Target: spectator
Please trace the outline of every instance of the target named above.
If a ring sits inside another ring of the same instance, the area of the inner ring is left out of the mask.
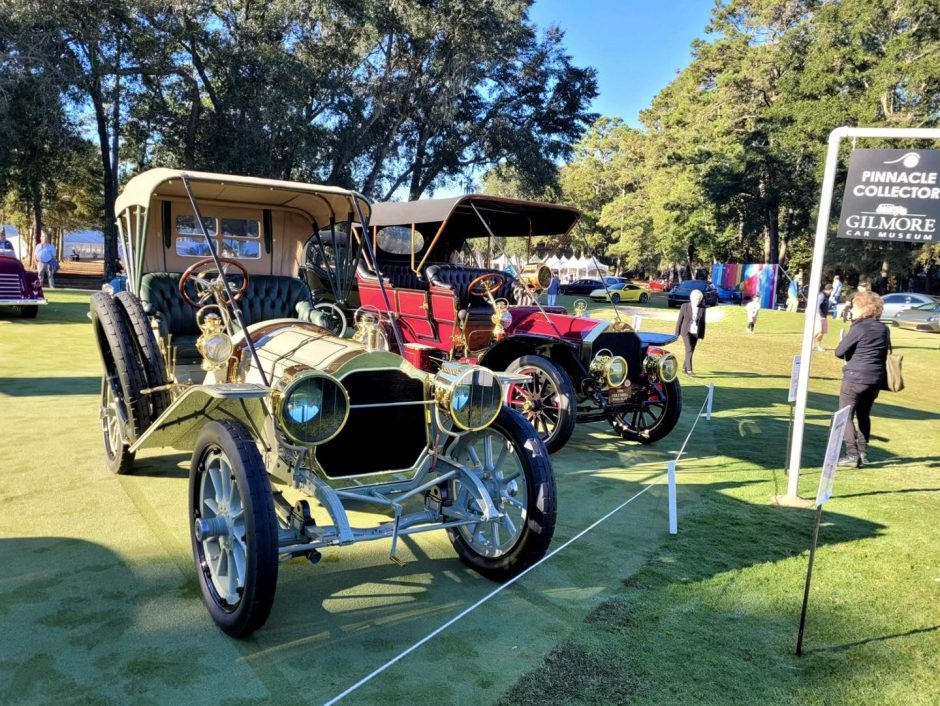
[[[799,285],[795,279],[790,279],[788,289],[786,309],[787,312],[795,313],[798,311],[799,299]]]
[[[831,292],[829,302],[829,310],[833,319],[837,318],[838,309],[838,305],[841,301],[843,285],[839,275],[835,275],[831,287]]]
[[[822,345],[822,339],[828,331],[828,317],[832,288],[832,284],[827,284],[819,294],[817,300],[815,316],[816,318],[814,340],[816,350],[822,352],[826,350]]]
[[[884,310],[881,297],[874,293],[865,291],[856,293],[852,305],[852,324],[848,333],[839,344],[834,354],[845,361],[838,405],[839,409],[847,406],[851,408],[843,437],[846,453],[838,462],[838,466],[859,467],[867,463],[867,446],[870,440],[871,425],[870,414],[873,405],[886,378],[886,359],[891,346],[889,329],[878,320]]]
[[[748,332],[754,334],[756,322],[760,311],[760,303],[758,297],[754,297],[749,300],[747,305],[745,306],[747,319],[747,328]]]
[[[845,306],[843,309],[842,315],[843,321],[847,322],[852,320],[852,305],[856,296],[860,293],[870,291],[870,288],[868,284],[864,282],[860,282],[855,291],[848,298]]]
[[[702,290],[694,289],[690,294],[690,301],[685,303],[681,306],[675,330],[675,334],[682,337],[685,349],[685,360],[683,366],[683,370],[687,375],[694,376],[692,362],[693,356],[698,340],[703,340],[705,333],[705,309]]]
[[[44,273],[46,275],[49,288],[55,288],[54,275],[58,267],[56,247],[48,242],[48,236],[43,232],[40,237],[40,242],[36,247],[34,251],[34,258],[39,278],[40,285],[42,285]]]
[[[0,254],[5,255],[15,255],[13,244],[8,240],[6,236],[5,229],[0,229]]]
[[[560,290],[560,281],[557,273],[553,271],[550,282],[547,289],[547,300],[548,306],[555,306],[556,298]]]

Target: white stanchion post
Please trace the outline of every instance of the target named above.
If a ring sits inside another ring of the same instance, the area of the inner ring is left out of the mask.
[[[710,421],[711,417],[714,394],[714,383],[709,383],[709,388],[707,396],[706,415],[706,420]]]
[[[669,461],[667,468],[668,490],[669,533],[674,536],[678,534],[677,519],[676,466],[675,461]]]
[[[633,321],[632,325],[634,330],[639,333],[642,321],[642,317],[638,314],[633,314]]]

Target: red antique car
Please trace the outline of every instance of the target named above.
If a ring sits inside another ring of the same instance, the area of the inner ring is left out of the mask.
[[[528,375],[531,382],[509,385],[508,402],[528,418],[552,452],[562,448],[572,434],[575,422],[607,421],[625,439],[649,443],[665,436],[673,429],[681,412],[681,387],[676,379],[677,359],[661,347],[675,340],[673,335],[634,332],[624,321],[597,320],[583,316],[583,308],[572,316],[563,307],[542,307],[536,293],[547,285],[551,274],[545,267],[526,266],[520,275],[477,265],[481,252],[492,253],[491,245],[506,237],[541,237],[567,234],[580,218],[579,211],[565,206],[470,194],[455,198],[373,205],[369,237],[377,268],[360,259],[357,275],[358,294],[363,307],[386,319],[391,345],[401,345],[403,355],[421,369],[432,369],[449,359],[478,363],[491,369]]]
[[[22,316],[26,318],[36,318],[38,311],[38,306],[46,304],[39,278],[37,274],[26,270],[22,263],[13,254],[5,254],[4,250],[0,255],[0,307],[18,307]]]

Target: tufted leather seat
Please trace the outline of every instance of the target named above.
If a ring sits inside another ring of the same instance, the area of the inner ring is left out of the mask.
[[[157,318],[160,334],[163,338],[172,334],[174,344],[178,349],[178,359],[182,364],[200,359],[194,343],[200,334],[195,318],[196,309],[185,303],[179,295],[179,281],[182,273],[146,273],[141,280],[140,298],[145,311]],[[277,318],[297,318],[314,323],[320,323],[320,315],[313,308],[310,291],[306,283],[297,278],[272,275],[251,275],[246,295],[239,304],[246,325]],[[195,299],[194,287],[190,282],[189,289],[190,296]]]
[[[408,262],[388,261],[379,261],[379,267],[384,280],[397,288],[427,291],[429,287],[427,281],[414,273]],[[369,270],[364,264],[360,261],[359,274],[368,279],[377,280],[376,275]]]
[[[511,303],[516,303],[515,291],[513,278],[507,273],[498,270],[481,268],[474,268],[444,264],[429,265],[425,271],[427,277],[434,286],[447,288],[453,290],[456,296],[458,309],[483,305],[487,303],[486,298],[470,295],[468,291],[469,284],[479,276],[492,273],[502,275],[505,281],[498,291],[494,292],[494,298],[505,298]]]

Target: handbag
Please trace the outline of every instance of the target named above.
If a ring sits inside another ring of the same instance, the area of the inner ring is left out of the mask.
[[[899,355],[893,354],[893,348],[889,346],[889,352],[886,359],[886,374],[885,383],[882,388],[887,391],[896,392],[901,392],[904,388],[904,383],[902,371],[903,355]]]

